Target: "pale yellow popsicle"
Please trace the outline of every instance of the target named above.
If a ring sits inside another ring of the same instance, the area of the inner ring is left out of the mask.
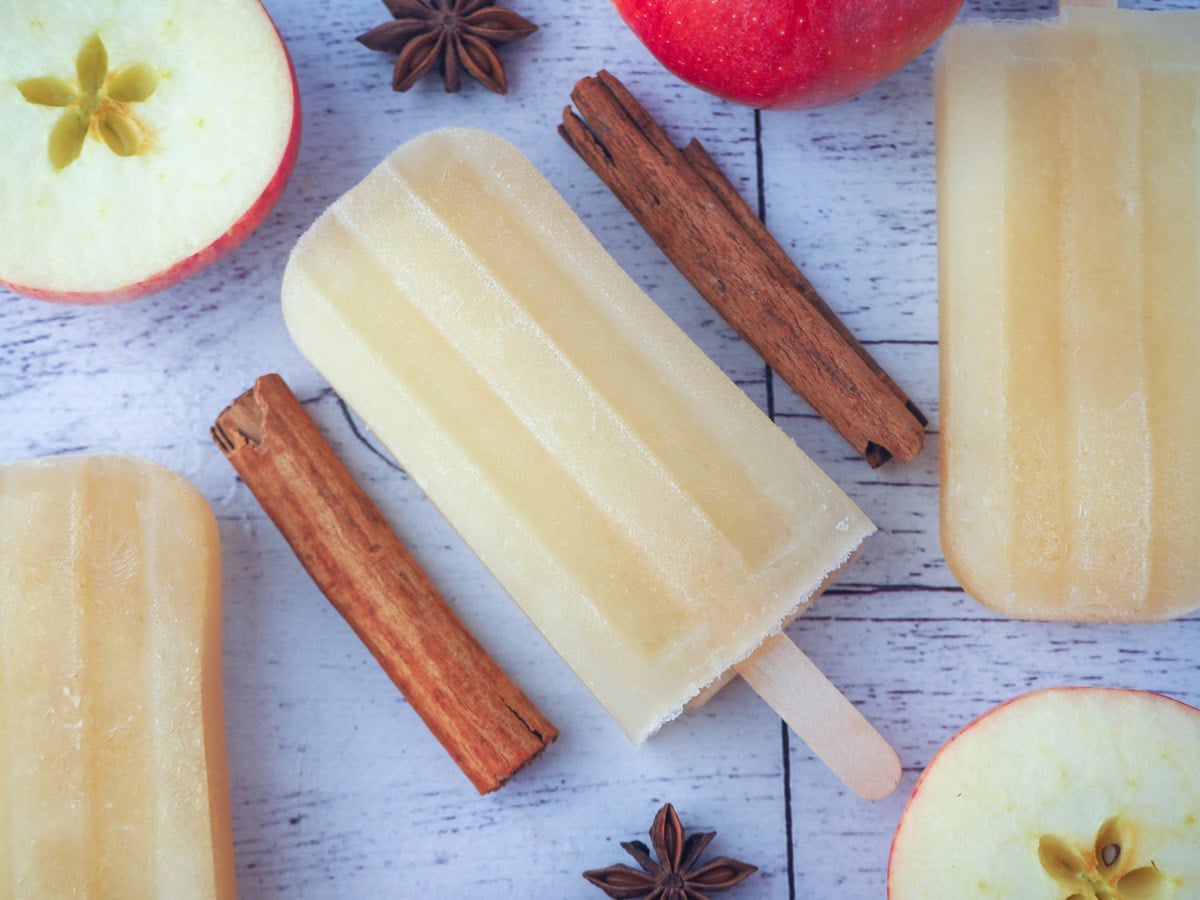
[[[205,501],[183,478],[157,465],[123,456],[76,456],[0,465],[0,764],[0,896],[15,898],[167,898],[174,900],[232,900],[235,890],[221,690],[219,545],[215,520]]]
[[[371,427],[632,739],[642,741],[802,610],[874,529],[867,517],[647,298],[532,165],[514,146],[487,132],[455,128],[424,135],[404,145],[326,212],[298,241],[284,274],[283,301],[286,323],[299,347]]]
[[[1172,618],[1200,606],[1200,245],[1200,12],[1152,12],[1063,6],[1058,19],[1025,23],[964,23],[949,31],[936,63],[941,345],[942,542],[948,564],[969,593],[1007,615],[1037,619],[1141,621]]]

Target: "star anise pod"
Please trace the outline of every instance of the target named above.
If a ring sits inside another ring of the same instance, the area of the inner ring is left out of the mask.
[[[440,64],[445,91],[458,92],[462,69],[494,93],[507,93],[506,72],[493,46],[526,37],[537,30],[537,26],[510,9],[495,6],[495,0],[383,0],[394,19],[358,36],[357,40],[372,50],[397,53],[392,85],[395,91],[406,91]]]
[[[650,855],[649,848],[641,841],[622,842],[621,846],[642,866],[640,871],[622,863],[583,873],[583,877],[603,890],[611,898],[650,898],[654,900],[708,900],[702,890],[724,891],[739,883],[758,869],[754,866],[725,857],[716,858],[701,866],[697,866],[700,855],[715,836],[716,832],[696,833],[686,838],[681,822],[672,805],[668,803],[659,810],[648,834],[658,858],[657,863]]]

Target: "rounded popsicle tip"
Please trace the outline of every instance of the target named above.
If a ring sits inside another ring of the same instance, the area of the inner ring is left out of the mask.
[[[883,799],[896,789],[902,777],[902,767],[897,753],[863,715],[786,635],[780,633],[766,640],[756,654],[736,667],[739,673],[828,767],[857,795],[868,800]]]
[[[900,784],[903,772],[901,762],[897,753],[878,733],[873,732],[879,743],[865,756],[860,749],[859,758],[868,765],[850,773],[835,772],[858,796],[868,800],[881,800],[892,794]]]

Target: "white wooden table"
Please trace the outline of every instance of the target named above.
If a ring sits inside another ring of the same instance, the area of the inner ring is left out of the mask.
[[[360,47],[352,38],[388,16],[378,0],[269,0],[298,72],[305,117],[300,160],[281,202],[260,230],[217,266],[163,295],[111,308],[62,307],[0,293],[0,461],[80,451],[121,451],[152,458],[185,474],[208,498],[220,519],[224,557],[225,697],[239,887],[242,898],[601,897],[579,873],[626,859],[618,841],[642,838],[660,804],[673,801],[688,828],[720,831],[709,852],[746,859],[761,870],[730,897],[882,898],[890,839],[912,784],[937,748],[962,725],[1002,700],[1032,688],[1078,683],[1148,688],[1200,705],[1200,616],[1160,626],[1109,627],[1012,622],[987,612],[959,590],[942,559],[937,531],[938,419],[932,53],[853,101],[818,111],[761,114],[711,98],[669,76],[634,39],[606,0],[511,0],[541,30],[501,51],[511,77],[508,96],[491,95],[472,81],[452,96],[432,77],[406,95],[389,90],[391,58]],[[294,348],[285,331],[277,302],[281,273],[290,245],[321,210],[402,141],[449,123],[490,127],[521,145],[649,294],[876,520],[881,531],[837,585],[788,631],[897,748],[906,771],[900,790],[882,802],[860,801],[844,788],[740,681],[639,749],[632,746],[417,490]],[[499,793],[479,797],[311,581],[207,434],[222,407],[267,371],[281,372],[474,633],[561,730],[559,741]],[[572,84],[604,67],[621,78],[680,143],[697,135],[721,164],[834,308],[932,420],[926,449],[915,462],[871,470],[741,342],[679,276],[597,178],[554,133]],[[1048,15],[1052,2],[968,0],[963,16]]]

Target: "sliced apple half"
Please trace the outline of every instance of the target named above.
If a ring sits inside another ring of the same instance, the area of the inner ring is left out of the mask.
[[[1024,900],[1174,900],[1200,897],[1200,710],[1155,693],[1120,689],[1058,688],[1026,694],[994,709],[963,729],[936,754],[917,784],[901,818],[891,849],[887,883],[889,900],[944,898],[1010,898]]]
[[[130,299],[173,285],[223,256],[258,226],[281,194],[296,157],[301,129],[296,79],[282,39],[260,0],[8,0],[0,5],[0,285],[40,299],[94,304]]]

